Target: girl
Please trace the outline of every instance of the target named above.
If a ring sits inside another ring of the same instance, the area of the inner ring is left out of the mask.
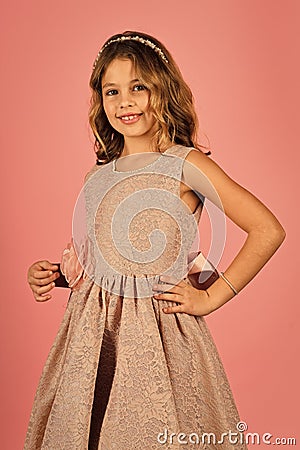
[[[37,301],[48,300],[54,285],[69,286],[71,291],[65,315],[43,371],[34,402],[24,449],[107,449],[138,450],[191,448],[228,449],[247,449],[239,428],[239,416],[226,375],[204,317],[221,307],[245,287],[263,267],[284,240],[285,232],[270,210],[253,195],[230,178],[197,144],[197,122],[192,95],[171,55],[161,43],[151,36],[138,32],[126,32],[109,38],[96,57],[90,82],[92,93],[89,121],[95,137],[97,162],[85,179],[84,187],[75,208],[72,240],[63,253],[61,266],[44,260],[34,263],[28,270],[28,281]],[[225,272],[215,272],[199,284],[191,274],[203,274],[206,262],[200,252],[191,253],[205,198],[215,205],[248,234],[245,243]]]

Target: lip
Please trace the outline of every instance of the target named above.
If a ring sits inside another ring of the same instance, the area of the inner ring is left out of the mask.
[[[128,114],[124,114],[121,116],[117,117],[123,124],[127,125],[132,124],[138,122],[142,114],[143,113],[126,113]]]

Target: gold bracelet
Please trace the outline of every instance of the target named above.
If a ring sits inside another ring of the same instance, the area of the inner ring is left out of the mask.
[[[234,293],[236,296],[238,293],[238,292],[228,279],[226,278],[223,272],[219,272],[219,274],[222,278],[228,285]]]

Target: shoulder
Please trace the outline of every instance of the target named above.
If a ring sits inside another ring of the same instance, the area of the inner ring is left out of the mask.
[[[180,144],[174,144],[162,153],[164,155],[172,157],[179,157],[182,159],[187,159],[187,156],[192,153],[200,153],[204,155],[201,150],[195,149],[197,148],[187,146]]]
[[[102,166],[96,164],[95,163],[86,175],[85,175],[84,179],[84,183],[86,183],[90,177],[102,167]]]
[[[214,164],[213,160],[200,150],[192,147],[183,147],[187,150],[184,156],[183,170],[183,174],[186,178],[192,172],[198,169],[203,173],[210,172]]]
[[[186,160],[192,163],[197,163],[201,162],[205,163],[210,160],[211,162],[211,158],[203,152],[201,150],[191,147],[185,147],[189,150],[187,153]]]
[[[220,199],[226,203],[229,198],[237,192],[238,185],[215,161],[200,150],[196,149],[191,149],[186,158],[183,165],[183,180],[194,190],[201,192],[207,198],[220,207]]]
[[[186,162],[191,164],[185,164],[185,168],[186,170],[192,165],[199,169],[208,176],[225,175],[225,173],[221,167],[209,156],[200,150],[191,147],[189,151],[186,156],[185,161]]]
[[[201,161],[205,162],[206,161],[210,159],[207,154],[206,154],[200,149],[193,147],[186,146],[182,145],[175,145],[171,147],[165,152],[168,155],[177,156],[181,157],[181,158],[193,163],[198,163]]]

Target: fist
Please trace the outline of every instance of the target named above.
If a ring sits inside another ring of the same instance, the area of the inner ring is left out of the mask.
[[[42,260],[34,263],[29,267],[27,275],[27,280],[32,291],[34,296],[35,300],[40,302],[49,300],[52,296],[48,294],[55,286],[54,280],[60,277],[60,274],[58,265],[53,264],[46,260]]]

